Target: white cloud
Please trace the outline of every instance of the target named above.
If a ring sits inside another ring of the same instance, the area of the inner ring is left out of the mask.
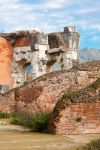
[[[68,2],[70,1],[68,0],[49,0],[51,1],[47,1],[44,5],[44,7],[51,9],[49,8],[54,9],[61,8],[63,6]]]
[[[36,15],[33,11],[32,13],[32,9],[33,9],[31,5],[23,3],[22,3],[18,0],[2,0],[4,1],[0,1],[0,22],[2,23],[1,26],[3,25],[4,30],[8,31],[9,29],[9,31],[14,30],[18,27],[19,29],[22,25],[23,28],[30,24],[30,22],[31,22],[35,21],[36,17]]]
[[[51,32],[51,31],[58,30],[62,28],[66,25],[72,25],[83,28],[84,29],[90,28],[93,29],[100,30],[100,21],[99,16],[100,12],[99,7],[100,1],[98,0],[93,1],[89,0],[80,1],[80,0],[74,1],[76,0],[41,0],[41,2],[39,3],[28,3],[28,0],[27,1],[27,3],[23,0],[23,2],[20,0],[3,0],[1,1],[0,2],[0,27],[4,29],[6,31],[12,31],[18,29],[30,28],[34,27],[42,30],[43,28],[43,31],[47,31],[47,30]]]

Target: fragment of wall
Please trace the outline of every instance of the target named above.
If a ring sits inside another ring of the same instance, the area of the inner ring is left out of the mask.
[[[62,71],[64,72],[59,71],[54,73],[53,73],[42,76],[30,83],[18,88],[15,91],[14,89],[15,94],[15,98],[14,100],[16,103],[17,109],[30,112],[46,111],[50,111],[53,110],[54,107],[57,101],[58,101],[65,91],[69,92],[71,91],[75,91],[80,88],[84,87],[96,80],[96,78],[92,78],[92,80],[88,77],[89,72],[85,71]],[[6,104],[9,103],[7,99]],[[90,73],[92,74],[94,73],[92,72]],[[2,100],[0,100],[0,104],[1,102]],[[6,109],[2,110],[5,111],[5,110]],[[1,99],[1,96],[0,98]],[[13,100],[13,97],[12,98]],[[9,105],[8,106],[9,108]]]
[[[56,118],[53,124],[53,126],[51,125],[52,126],[48,129],[53,133],[58,134],[78,134],[95,133],[100,133],[100,102],[95,102],[97,103],[80,103],[72,104],[68,106],[64,109],[59,112],[59,116],[57,117]]]
[[[11,89],[13,85],[12,72],[12,63],[13,53],[13,49],[9,42],[5,39],[0,37],[0,84],[2,85],[6,85],[10,87]]]

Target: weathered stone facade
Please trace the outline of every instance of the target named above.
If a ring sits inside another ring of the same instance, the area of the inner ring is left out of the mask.
[[[9,67],[12,68],[12,74],[11,78],[13,79],[13,87],[16,87],[22,85],[24,82],[32,80],[44,74],[48,73],[52,71],[52,65],[57,62],[62,70],[67,70],[70,68],[72,68],[74,62],[75,63],[77,60],[77,53],[79,42],[79,35],[74,27],[65,27],[64,30],[64,32],[55,33],[51,33],[47,35],[46,34],[34,31],[21,31],[13,33],[6,33],[2,34],[2,37],[7,40],[7,41],[13,50],[13,58],[11,59],[12,63],[12,66]],[[26,71],[29,66],[32,68],[31,71],[28,72]]]

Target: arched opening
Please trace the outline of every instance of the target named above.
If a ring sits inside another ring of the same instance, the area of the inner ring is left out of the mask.
[[[21,77],[20,83],[18,83],[19,85],[25,83],[23,82],[28,82],[32,80],[34,78],[32,76],[33,68],[30,61],[29,63],[28,60],[24,58],[19,62],[18,66],[18,70],[20,71],[18,71]]]
[[[52,71],[62,70],[61,69],[61,64],[57,62],[55,62],[52,66]]]
[[[47,73],[55,71],[63,69],[61,67],[61,63],[60,63],[55,59],[56,60],[52,60],[47,63]]]
[[[31,63],[27,63],[23,66],[24,72],[24,77],[25,81],[32,81],[33,77],[32,76],[33,67],[32,67]]]

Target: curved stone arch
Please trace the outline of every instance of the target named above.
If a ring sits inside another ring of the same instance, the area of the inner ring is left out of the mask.
[[[56,61],[52,66],[52,70],[53,72],[58,70],[62,70],[62,66],[61,63]]]
[[[47,67],[46,71],[47,73],[58,70],[62,70],[62,67],[61,67],[63,63],[63,53],[59,51],[59,53],[57,50],[57,52],[49,54],[48,55],[48,59],[47,66],[45,67]],[[58,66],[59,64],[59,68],[55,68],[54,70],[53,66],[57,64]]]
[[[25,58],[22,58],[21,60],[15,63],[17,65],[15,66],[14,67],[13,77],[14,81],[14,87],[20,86],[21,85],[25,82],[28,81],[27,76],[26,78],[27,74],[26,69],[30,64],[32,67],[31,62],[31,61]],[[31,79],[32,81],[32,77],[31,75]],[[32,72],[31,73],[32,75]]]
[[[52,61],[52,60],[48,62],[46,68],[46,72],[49,73],[55,71],[63,69],[61,67],[61,63],[57,60]]]
[[[30,81],[33,79],[32,74],[33,70],[33,66],[32,66],[31,62],[26,62],[23,66],[24,78],[25,82]]]
[[[24,71],[27,65],[28,67],[28,64],[31,64],[31,62],[24,58],[19,61],[17,66],[20,72],[22,71],[24,74]]]

